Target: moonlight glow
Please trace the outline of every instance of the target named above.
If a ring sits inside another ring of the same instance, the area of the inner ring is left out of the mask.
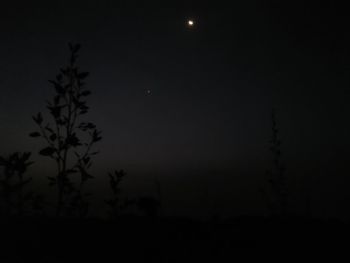
[[[187,26],[193,27],[195,23],[194,22],[193,20],[188,20],[187,24],[189,25]]]

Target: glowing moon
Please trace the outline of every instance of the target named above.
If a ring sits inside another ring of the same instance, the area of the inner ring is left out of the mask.
[[[187,22],[188,26],[193,27],[195,23],[194,22],[193,20],[188,20]]]

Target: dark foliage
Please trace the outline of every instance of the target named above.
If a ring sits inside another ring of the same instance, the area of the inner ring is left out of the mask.
[[[159,214],[160,204],[159,200],[151,196],[144,196],[137,199],[137,206],[142,213],[146,216],[151,217],[155,217]]]
[[[123,170],[117,171],[116,169],[113,174],[111,173],[108,174],[109,178],[110,186],[112,192],[112,196],[110,199],[106,200],[105,201],[109,208],[109,215],[114,219],[118,217],[121,213],[123,211],[129,207],[130,206],[135,204],[135,201],[133,200],[126,199],[122,200],[120,193],[121,192],[120,185],[126,174]]]
[[[272,122],[272,136],[270,142],[270,150],[272,154],[273,158],[273,164],[272,169],[267,171],[268,179],[268,190],[266,194],[268,205],[272,216],[277,216],[282,217],[286,216],[288,207],[288,197],[287,180],[285,172],[285,166],[281,160],[281,141],[279,137],[279,129],[277,123],[276,114],[275,110],[272,110],[271,118]]]
[[[0,157],[0,165],[3,169],[0,179],[0,212],[2,216],[23,216],[25,213],[25,205],[30,202],[37,198],[33,193],[27,190],[27,187],[33,178],[24,176],[29,166],[34,163],[30,160],[31,153],[27,152],[23,153],[16,152],[6,157]]]
[[[86,101],[86,97],[90,95],[90,91],[85,88],[85,80],[89,74],[88,72],[81,72],[77,65],[78,53],[80,49],[80,45],[75,45],[69,44],[70,56],[68,65],[60,70],[60,72],[55,79],[49,81],[55,90],[55,94],[52,100],[47,102],[47,109],[51,117],[51,122],[45,123],[41,112],[32,118],[38,126],[40,131],[31,132],[30,136],[34,138],[38,137],[45,140],[46,146],[38,152],[41,155],[52,159],[56,162],[57,172],[56,176],[52,176],[48,177],[50,186],[57,186],[57,193],[56,215],[75,215],[81,217],[88,215],[89,203],[86,198],[91,194],[84,192],[84,186],[89,179],[93,178],[88,171],[92,164],[92,157],[98,153],[92,151],[93,146],[101,140],[100,131],[97,130],[96,125],[90,122],[82,122],[81,118],[88,112],[89,108]],[[80,179],[78,183],[74,183],[72,179],[74,174],[78,174]]]

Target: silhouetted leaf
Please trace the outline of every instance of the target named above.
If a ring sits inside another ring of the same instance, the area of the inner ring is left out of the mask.
[[[33,132],[28,135],[31,137],[39,137],[42,135],[38,132]]]
[[[40,155],[47,156],[51,156],[55,151],[55,149],[51,147],[47,147],[43,149],[39,152]]]
[[[34,116],[32,117],[35,122],[39,125],[42,124],[43,120],[42,115],[41,113],[38,113],[37,116]]]
[[[89,163],[91,159],[90,157],[86,157],[82,159],[84,160],[83,161],[85,165]]]
[[[80,141],[77,137],[75,133],[74,133],[66,139],[66,143],[74,147],[79,146],[81,145]]]
[[[60,106],[49,106],[47,107],[50,111],[50,112],[55,119],[59,118],[61,114],[61,111],[62,107]]]
[[[100,136],[100,132],[99,132],[96,130],[95,129],[92,135],[93,139],[92,137],[93,142],[97,142],[101,140],[103,138]]]
[[[55,141],[57,139],[57,135],[55,133],[51,135],[50,138],[51,141]]]
[[[77,76],[78,78],[82,80],[83,79],[84,79],[89,76],[89,72],[81,72],[83,73],[79,73]]]
[[[57,179],[55,177],[47,176],[47,177],[50,182],[49,181],[49,186],[53,186],[54,185],[57,183]]]
[[[26,167],[27,167],[35,163],[36,162],[28,162],[27,164],[26,162]]]
[[[52,133],[54,133],[53,129],[49,127],[51,126],[47,125],[45,128],[46,130]]]
[[[57,82],[52,80],[49,80],[49,81],[54,87],[57,93],[62,95],[63,94],[65,93],[65,90],[60,83]]]
[[[20,183],[21,185],[22,186],[23,186],[31,182],[32,180],[31,176],[30,178],[27,179]]]

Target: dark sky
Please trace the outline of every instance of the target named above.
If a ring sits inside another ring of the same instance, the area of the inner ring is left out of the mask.
[[[152,192],[153,177],[158,177],[173,202],[187,203],[191,196],[193,203],[204,201],[200,198],[214,200],[212,206],[244,213],[259,207],[260,197],[256,190],[263,182],[265,170],[269,167],[271,159],[268,150],[271,128],[270,112],[274,106],[277,110],[283,145],[283,156],[288,169],[292,187],[299,189],[301,194],[294,198],[302,203],[306,181],[311,181],[316,213],[342,216],[347,213],[333,204],[346,205],[350,170],[348,166],[350,140],[349,97],[349,18],[344,7],[333,1],[314,4],[301,1],[234,1],[229,5],[219,1],[86,1],[7,1],[0,4],[0,88],[1,153],[27,150],[36,152],[44,145],[35,140],[29,139],[27,134],[36,128],[30,116],[45,108],[45,101],[54,93],[47,81],[55,76],[58,69],[66,63],[68,42],[80,42],[82,47],[80,66],[91,73],[88,83],[93,94],[89,101],[91,106],[90,117],[103,132],[103,140],[100,145],[101,153],[97,158],[94,171],[101,173],[114,168],[129,170],[130,187],[134,189],[147,188]],[[43,171],[51,165],[35,154],[38,161],[34,169]],[[185,25],[188,18],[193,18],[197,25],[191,30]]]

